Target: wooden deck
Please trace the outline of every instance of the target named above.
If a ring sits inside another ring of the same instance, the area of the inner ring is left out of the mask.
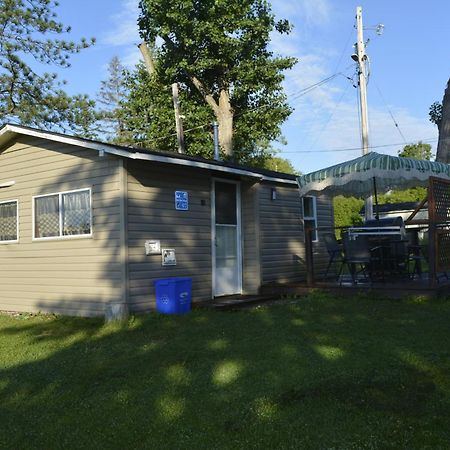
[[[433,286],[430,285],[427,272],[419,278],[417,277],[413,279],[406,278],[395,280],[375,281],[371,281],[362,277],[357,279],[357,284],[353,283],[349,275],[344,275],[340,280],[325,280],[317,281],[310,285],[306,283],[280,284],[269,284],[262,287],[261,295],[267,295],[277,296],[284,295],[305,295],[313,290],[322,290],[340,295],[366,294],[371,293],[375,295],[390,298],[421,297],[432,298],[450,296],[450,280],[444,276],[438,278],[438,282]]]
[[[281,296],[277,294],[269,294],[265,295],[235,295],[219,297],[206,301],[193,303],[191,308],[198,309],[230,310],[244,309],[257,306],[269,302],[274,301]]]

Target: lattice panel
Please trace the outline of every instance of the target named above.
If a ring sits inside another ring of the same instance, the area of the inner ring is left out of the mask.
[[[67,235],[90,234],[90,210],[71,210],[64,213],[63,224],[63,234]]]
[[[0,218],[0,240],[5,241],[12,240],[16,240],[17,238],[17,218],[15,217],[6,217],[4,218]]]
[[[443,222],[450,221],[450,184],[448,181],[432,178],[430,181],[430,197],[432,200],[429,204],[429,217],[432,221],[437,222]]]
[[[37,224],[37,228],[39,231],[37,237],[51,237],[59,235],[59,213],[50,213],[46,214],[41,214],[36,218]]]
[[[446,230],[437,230],[436,239],[437,237],[437,252],[436,256],[437,266],[437,272],[444,272],[450,270],[450,230],[444,229]]]
[[[6,203],[0,204],[0,240],[2,241],[17,240],[17,206],[16,202]]]

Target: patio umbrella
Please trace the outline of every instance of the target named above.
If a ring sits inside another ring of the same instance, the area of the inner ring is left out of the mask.
[[[339,195],[361,197],[365,198],[377,193],[384,193],[392,189],[405,189],[416,186],[427,186],[429,177],[433,176],[450,180],[450,165],[438,162],[419,160],[371,152],[358,158],[348,161],[304,175],[297,177],[300,192],[300,196],[326,194],[332,196]]]

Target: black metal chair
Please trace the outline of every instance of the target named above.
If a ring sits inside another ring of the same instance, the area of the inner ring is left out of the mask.
[[[426,255],[425,246],[420,244],[417,229],[411,229],[407,231],[408,247],[408,276],[412,279],[414,279],[416,275],[420,278],[422,277],[422,271],[424,264],[428,262],[427,253]],[[412,272],[411,269],[411,264],[412,266]]]
[[[358,273],[363,273],[365,279],[371,275],[371,266],[374,259],[367,237],[362,235],[355,236],[354,238],[350,238],[348,232],[343,232],[342,239],[344,254],[343,262],[339,274],[340,277],[344,266],[346,265],[351,276],[353,284],[357,284],[357,277]],[[357,270],[357,266],[359,266],[359,270]],[[342,277],[340,283],[342,285]]]
[[[333,264],[341,264],[341,267],[344,261],[342,244],[337,240],[334,233],[325,233],[322,237],[323,241],[325,244],[327,252],[329,256],[328,264],[325,272],[324,279],[327,279],[328,274],[330,269]],[[336,278],[339,278],[339,273],[336,271]]]

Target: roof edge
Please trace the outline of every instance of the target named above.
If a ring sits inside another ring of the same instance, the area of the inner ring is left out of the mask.
[[[250,169],[240,168],[235,168],[211,163],[178,158],[165,155],[158,155],[147,153],[126,151],[117,147],[112,144],[104,144],[78,137],[70,136],[24,127],[19,125],[5,124],[0,130],[0,148],[19,135],[24,135],[48,140],[97,151],[102,154],[109,154],[124,158],[139,160],[144,160],[169,164],[193,167],[219,172],[245,176],[259,179],[261,181],[268,181],[286,184],[298,185],[295,179],[286,179],[279,177],[274,177],[254,172]]]

